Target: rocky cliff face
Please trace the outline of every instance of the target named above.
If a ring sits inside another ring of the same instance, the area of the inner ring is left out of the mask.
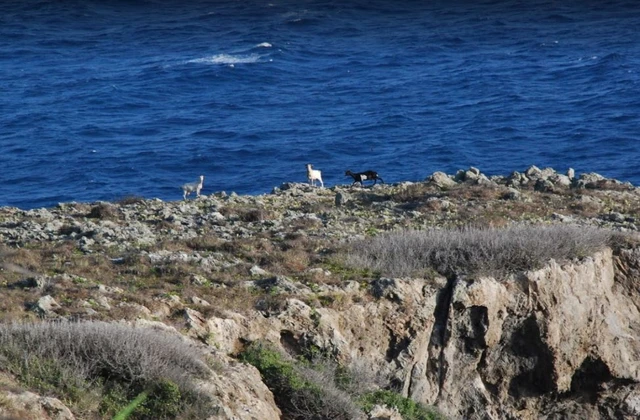
[[[437,406],[443,413],[453,418],[476,419],[601,418],[637,418],[640,414],[640,352],[637,296],[628,296],[628,283],[638,281],[630,275],[617,275],[611,250],[561,265],[553,261],[545,268],[499,280],[487,277],[475,278],[437,279],[429,283],[415,279],[381,279],[372,283],[370,290],[343,290],[341,299],[350,302],[340,309],[313,309],[298,299],[288,299],[281,309],[266,316],[259,311],[245,316],[231,313],[192,324],[195,333],[213,334],[220,349],[233,353],[243,342],[266,339],[294,354],[312,345],[330,353],[346,363],[364,365],[373,371],[382,372],[412,399]],[[615,259],[621,265],[638,264],[636,251]]]

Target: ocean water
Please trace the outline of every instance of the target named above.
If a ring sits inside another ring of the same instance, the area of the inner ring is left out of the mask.
[[[528,165],[592,172],[640,184],[640,31],[640,4],[633,1],[536,0],[522,1],[256,0],[16,1],[0,2],[0,205],[33,208],[71,201],[115,200],[129,195],[181,200],[180,186],[205,174],[204,194],[222,191],[250,194],[266,193],[283,182],[306,182],[305,163],[321,170],[326,186],[349,183],[344,170],[376,170],[387,182],[418,181],[437,170],[450,173],[473,165],[489,175],[527,169]]]

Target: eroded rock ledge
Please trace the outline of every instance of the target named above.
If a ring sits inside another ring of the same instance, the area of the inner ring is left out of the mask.
[[[260,312],[245,314],[229,313],[197,322],[190,320],[191,334],[213,334],[220,349],[233,354],[243,341],[268,340],[294,353],[312,345],[327,350],[347,364],[363,364],[373,371],[382,371],[414,400],[434,405],[453,418],[516,418],[520,419],[557,418],[635,418],[640,415],[640,329],[638,309],[616,276],[611,250],[607,250],[580,261],[561,265],[554,261],[541,270],[520,274],[501,281],[488,277],[456,279],[449,285],[444,277],[429,283],[414,279],[380,279],[371,284],[372,299],[361,299],[362,291],[344,292],[349,304],[341,309],[313,308],[296,299],[287,299],[281,310],[267,315]]]

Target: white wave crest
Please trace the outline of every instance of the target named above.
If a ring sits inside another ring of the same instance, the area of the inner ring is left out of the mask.
[[[259,54],[241,55],[219,54],[211,56],[189,60],[188,63],[220,64],[234,64],[253,63],[257,62],[260,58]]]
[[[256,45],[255,47],[258,48],[262,47],[263,48],[271,48],[272,46],[273,45],[267,42],[263,42],[261,43]]]

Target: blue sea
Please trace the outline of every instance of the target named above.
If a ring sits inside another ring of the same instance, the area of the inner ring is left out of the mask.
[[[556,0],[501,1],[281,0],[218,0],[55,1],[7,0],[0,2],[0,205],[29,209],[73,201],[117,200],[131,195],[168,200],[182,199],[181,185],[205,175],[204,195],[220,191],[254,194],[266,193],[284,182],[306,182],[305,163],[321,170],[326,186],[350,183],[343,172],[375,169],[387,182],[419,181],[435,171],[451,173],[473,165],[489,175],[522,171],[531,165],[592,172],[640,185],[640,4],[634,1]]]

